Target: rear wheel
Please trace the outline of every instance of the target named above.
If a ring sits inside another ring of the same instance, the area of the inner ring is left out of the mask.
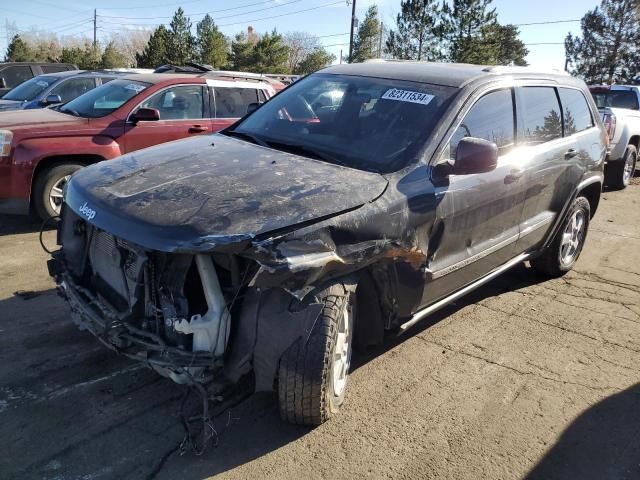
[[[40,172],[35,180],[33,190],[33,205],[36,212],[41,219],[45,220],[60,214],[63,198],[63,188],[73,173],[84,166],[79,163],[65,162],[46,169]]]
[[[610,163],[607,166],[607,182],[608,186],[617,189],[625,189],[628,185],[635,172],[637,161],[637,150],[635,146],[629,145],[626,150],[623,159],[619,161]]]
[[[560,277],[572,269],[579,257],[585,242],[588,230],[590,215],[590,205],[588,201],[585,197],[577,197],[574,201],[564,222],[550,246],[538,257],[531,261],[532,266],[537,270],[551,277]]]
[[[308,341],[299,340],[286,351],[280,360],[278,380],[278,390],[280,414],[282,419],[292,423],[304,425],[319,425],[338,412],[344,401],[348,379],[351,356],[355,308],[355,296],[339,283],[331,286],[319,295],[325,306],[315,324]]]

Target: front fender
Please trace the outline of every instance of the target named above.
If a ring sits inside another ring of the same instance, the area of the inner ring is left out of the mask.
[[[122,154],[120,146],[113,138],[102,135],[65,137],[55,138],[38,138],[24,140],[14,147],[12,160],[10,181],[16,194],[27,197],[31,195],[31,187],[38,164],[50,157],[66,157],[71,159],[75,157],[92,156],[108,159],[114,158]]]

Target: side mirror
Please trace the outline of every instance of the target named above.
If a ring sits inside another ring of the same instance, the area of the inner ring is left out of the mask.
[[[0,88],[5,89],[3,88],[8,88],[7,85],[6,79],[4,77],[0,77]]]
[[[46,106],[51,105],[62,103],[62,99],[60,95],[53,94],[49,94],[45,99],[41,101],[41,104]]]
[[[145,121],[156,121],[160,120],[160,113],[158,109],[152,108],[140,108],[131,117],[134,122]]]
[[[253,112],[257,109],[258,109],[261,104],[262,103],[254,102],[252,103],[250,103],[247,107],[247,114],[249,114]]]
[[[457,144],[455,163],[453,166],[451,173],[458,175],[463,175],[490,172],[496,168],[498,159],[498,148],[496,144],[484,139],[472,137],[465,137]]]

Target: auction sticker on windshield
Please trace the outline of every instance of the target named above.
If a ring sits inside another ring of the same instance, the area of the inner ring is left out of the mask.
[[[391,88],[382,95],[381,99],[393,100],[421,104],[425,105],[429,104],[432,99],[435,98],[434,96],[426,93]]]

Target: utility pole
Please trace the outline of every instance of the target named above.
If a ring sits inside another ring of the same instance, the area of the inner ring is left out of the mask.
[[[352,8],[351,23],[350,34],[349,55],[348,60],[350,64],[352,60],[352,59],[354,39],[354,30],[355,22],[356,16],[355,18],[356,6],[356,0],[351,0],[352,2]]]
[[[383,36],[384,26],[383,22],[380,22],[380,31],[379,38],[378,53],[378,57],[381,58],[382,58],[382,42]]]
[[[340,64],[342,64],[343,60],[343,51],[344,50],[340,49]]]
[[[95,48],[97,44],[97,9],[94,9],[93,28],[93,47]]]

